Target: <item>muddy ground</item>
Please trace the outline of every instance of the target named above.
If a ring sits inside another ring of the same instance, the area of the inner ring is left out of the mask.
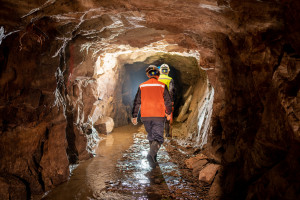
[[[106,181],[106,192],[116,192],[122,194],[127,194],[137,199],[198,199],[206,199],[209,189],[209,185],[200,182],[197,177],[193,176],[192,170],[187,168],[185,161],[195,154],[199,153],[199,149],[192,148],[191,144],[184,143],[180,137],[172,138],[166,138],[164,144],[161,148],[158,154],[158,158],[159,166],[154,169],[150,168],[145,157],[149,148],[148,142],[146,138],[146,134],[143,126],[140,126],[138,133],[134,135],[134,144],[130,147],[119,161],[117,166],[118,170],[124,176],[116,182]],[[142,165],[139,165],[139,161],[141,161]],[[179,143],[185,145],[179,145]],[[141,152],[140,154],[136,152]]]
[[[185,165],[185,160],[194,155],[194,153],[199,153],[197,149],[193,148],[179,138],[166,138],[165,142],[158,152],[158,158],[159,166],[154,169],[150,167],[146,158],[149,148],[147,137],[143,125],[137,126],[130,125],[117,128],[110,134],[106,135],[100,135],[101,140],[96,151],[97,155],[92,159],[79,163],[72,172],[69,181],[57,187],[45,195],[42,199],[53,200],[74,200],[72,199],[87,200],[95,199],[104,200],[130,200],[134,199],[143,200],[176,199],[189,199],[193,200],[206,199],[207,194],[209,189],[208,185],[203,185],[198,181],[198,177],[194,177],[191,170]],[[177,144],[185,144],[182,146]]]

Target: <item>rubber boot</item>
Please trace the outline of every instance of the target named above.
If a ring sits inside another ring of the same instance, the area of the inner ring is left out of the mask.
[[[160,146],[159,142],[155,141],[152,141],[150,146],[150,150],[147,156],[147,161],[148,159],[149,165],[153,168],[155,168],[158,164],[156,157],[157,159],[157,153],[161,145]]]
[[[154,161],[157,162],[157,153],[154,157]],[[151,145],[153,141],[149,141],[150,149],[151,147]]]
[[[165,134],[166,132],[165,136],[168,137],[170,137],[170,132],[169,134],[170,129],[170,125],[168,121],[166,121],[165,126]]]
[[[154,145],[155,154],[154,159],[157,164],[158,164],[157,161],[157,154],[161,146],[162,145],[158,142],[156,141],[155,140],[153,145]]]

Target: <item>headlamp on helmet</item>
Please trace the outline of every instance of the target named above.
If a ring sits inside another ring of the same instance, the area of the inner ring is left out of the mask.
[[[166,64],[162,64],[160,67],[160,73],[164,74],[168,74],[170,71],[170,69],[168,65]]]
[[[158,69],[155,65],[150,65],[146,70],[146,74],[151,77],[154,76],[159,76],[160,74],[159,70]]]

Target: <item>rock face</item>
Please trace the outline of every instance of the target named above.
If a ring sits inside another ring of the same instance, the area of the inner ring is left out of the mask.
[[[28,198],[32,195],[40,194],[67,180],[69,172],[68,165],[89,157],[92,152],[91,144],[97,143],[97,134],[93,126],[99,117],[110,117],[116,126],[127,124],[130,118],[130,105],[124,102],[122,85],[129,77],[124,70],[124,65],[142,62],[146,65],[165,62],[176,68],[183,93],[193,84],[193,95],[182,130],[186,132],[188,137],[202,147],[218,160],[222,161],[224,172],[220,178],[225,199],[299,199],[299,193],[299,116],[299,73],[300,37],[299,14],[300,2],[289,0],[282,1],[272,0],[267,1],[245,0],[193,0],[188,3],[181,1],[114,0],[106,1],[87,0],[69,1],[62,0],[25,2],[4,0],[0,9],[0,181],[0,199],[13,199]],[[214,101],[206,101],[208,107],[201,107],[210,96]],[[215,89],[205,92],[210,85]],[[212,94],[213,90],[215,95],[207,96],[202,94]],[[207,77],[201,70],[206,70]]]
[[[103,117],[105,118],[101,118],[96,121],[94,127],[95,125],[95,127],[99,134],[100,133],[106,134],[111,133],[114,127],[114,122],[112,118],[108,117]]]
[[[217,80],[214,86],[217,95],[215,101],[214,120],[212,143],[217,143],[217,138],[225,142],[221,150],[225,169],[223,190],[232,198],[241,199],[271,199],[275,198],[292,199],[299,197],[293,176],[300,173],[296,170],[300,163],[294,161],[300,157],[293,152],[299,152],[299,116],[298,105],[291,103],[299,100],[299,86],[294,85],[300,73],[295,70],[300,68],[296,58],[299,54],[283,36],[282,24],[280,20],[274,22],[271,14],[274,10],[283,19],[281,12],[294,12],[287,10],[279,10],[268,4],[263,13],[255,12],[257,16],[248,15],[247,23],[240,18],[246,32],[241,32],[230,36],[220,35],[216,42],[220,49],[218,62],[222,63],[215,70],[219,71]],[[246,17],[245,10],[259,8],[252,3],[242,5],[231,3],[241,16]],[[264,16],[265,24],[260,31],[257,26],[252,27],[247,25],[258,23],[258,16]],[[286,80],[285,84],[279,84],[278,81],[282,83],[282,78]],[[224,85],[218,88],[219,83]],[[281,191],[290,191],[285,193]]]
[[[217,172],[220,167],[220,165],[213,164],[209,164],[206,166],[200,171],[199,176],[199,180],[204,182],[210,184],[212,183],[215,176]]]

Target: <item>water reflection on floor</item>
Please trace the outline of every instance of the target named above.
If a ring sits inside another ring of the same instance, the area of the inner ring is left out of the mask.
[[[168,154],[163,145],[158,154],[159,168],[151,169],[146,159],[146,156],[149,149],[149,145],[145,133],[139,133],[136,127],[130,126],[126,126],[115,129],[114,132],[107,136],[105,140],[101,141],[96,152],[97,157],[81,163],[74,171],[69,181],[57,187],[46,196],[45,199],[54,200],[65,199],[63,200],[74,199],[141,199],[149,200],[164,199],[199,199],[196,193],[190,185],[182,179],[180,175],[180,171],[176,164],[172,163]]]

